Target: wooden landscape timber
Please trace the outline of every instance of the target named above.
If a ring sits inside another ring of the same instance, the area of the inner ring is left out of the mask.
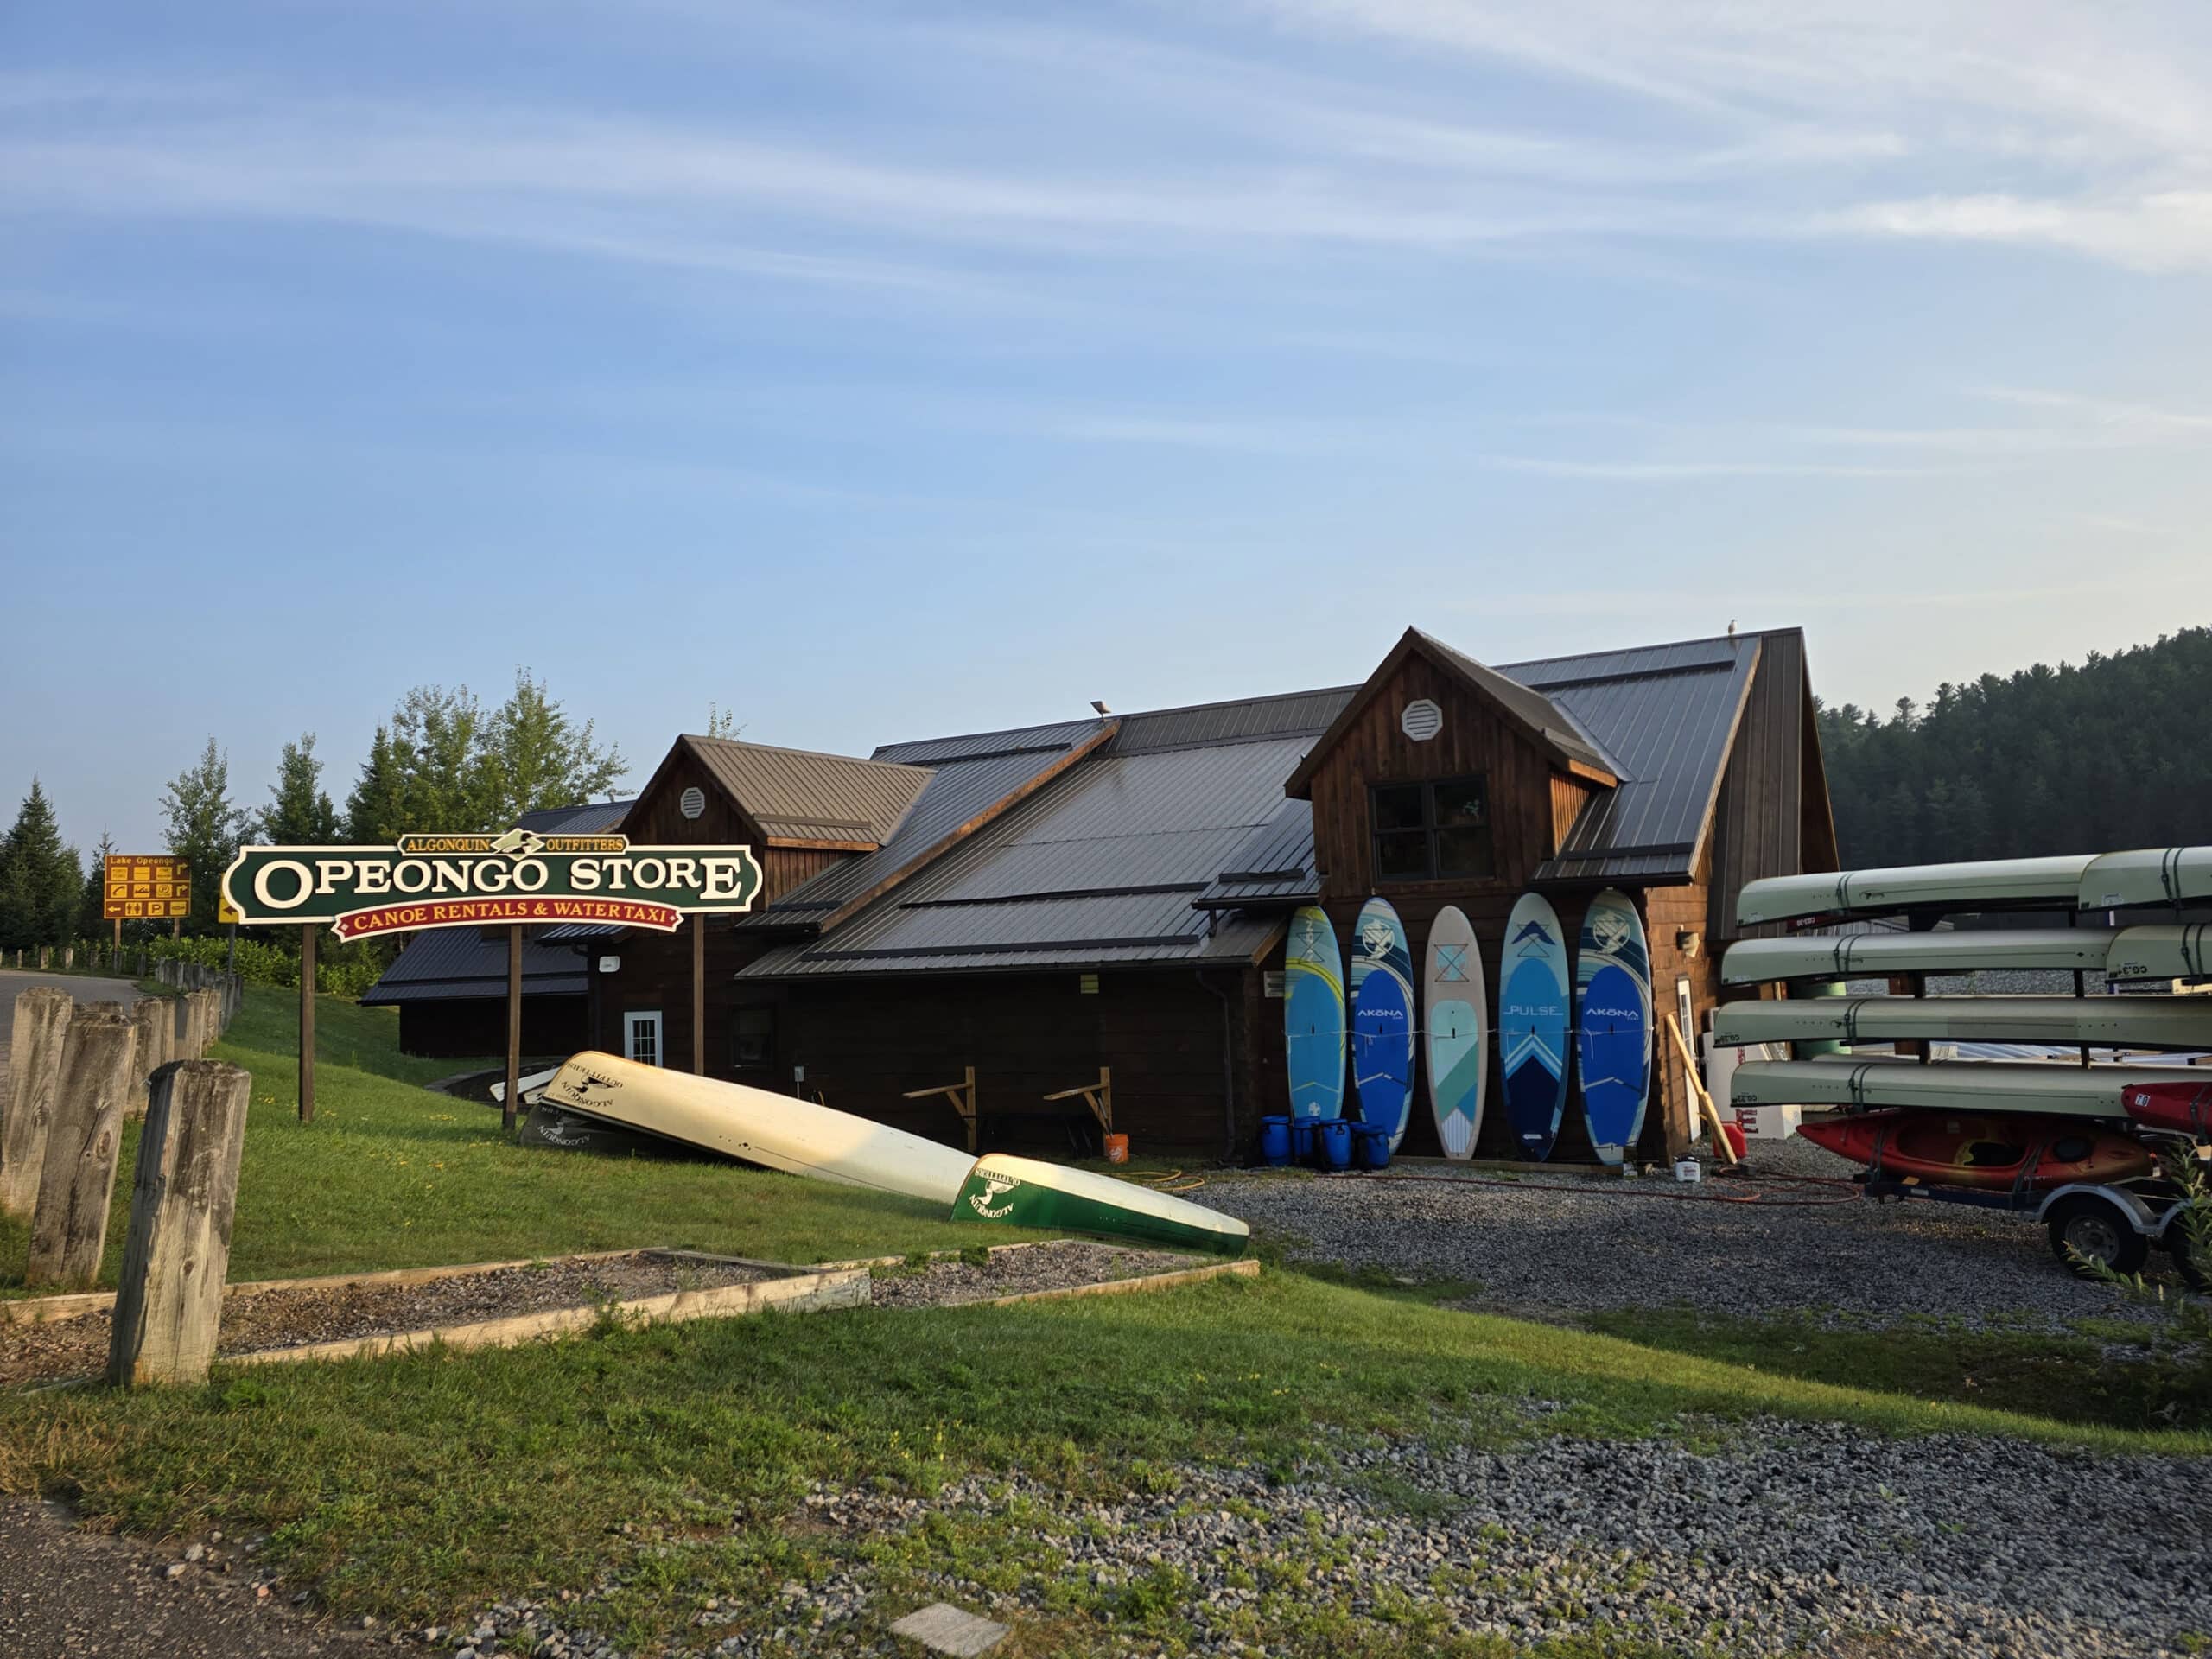
[[[134,1027],[118,1003],[95,1003],[76,1009],[67,1029],[60,1071],[48,1128],[47,1143],[24,1274],[30,1286],[80,1291],[96,1281],[105,1244],[124,1117],[141,1090],[133,1073]]]
[[[147,995],[133,1007],[134,1040],[132,1070],[138,1085],[130,1109],[130,1116],[143,1117],[148,1103],[148,1092],[153,1073],[171,1058],[175,1022],[164,998]]]
[[[1252,1257],[1124,1279],[1110,1280],[1012,1294],[989,1299],[987,1306],[1010,1306],[1027,1302],[1128,1294],[1168,1288],[1227,1275],[1251,1278],[1261,1274],[1261,1263]]]
[[[149,1110],[138,1147],[131,1213],[116,1300],[107,1378],[117,1386],[203,1379],[213,1356],[235,1212],[236,1192],[252,1078],[240,1068],[219,1062],[185,1060],[165,1065],[156,1076]]]
[[[29,1222],[35,1210],[55,1091],[59,1084],[67,1031],[75,1003],[67,992],[37,986],[19,995],[15,1004],[10,1055],[10,1087],[0,1120],[0,1211]]]

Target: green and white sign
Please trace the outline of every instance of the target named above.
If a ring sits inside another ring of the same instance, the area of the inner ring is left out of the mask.
[[[748,846],[633,846],[621,835],[540,835],[518,828],[502,834],[410,835],[391,846],[252,847],[243,849],[222,876],[220,892],[246,924],[328,924],[342,939],[434,928],[518,924],[587,923],[676,931],[684,915],[747,912],[762,884],[760,868]]]

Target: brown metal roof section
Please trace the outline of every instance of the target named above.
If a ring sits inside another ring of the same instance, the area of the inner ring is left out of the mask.
[[[1416,628],[1409,627],[1391,652],[1338,713],[1284,785],[1286,794],[1303,798],[1309,796],[1311,780],[1323,757],[1409,655],[1418,652],[1496,706],[1562,771],[1607,788],[1618,783],[1618,767],[1581,725],[1547,696],[1467,657]]]
[[[931,779],[927,767],[743,742],[687,734],[680,737],[639,797],[652,797],[676,754],[688,748],[741,817],[755,825],[765,845],[872,852],[890,837]]]

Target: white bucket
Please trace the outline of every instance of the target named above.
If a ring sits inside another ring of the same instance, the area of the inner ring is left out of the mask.
[[[1675,1165],[1675,1178],[1679,1183],[1694,1184],[1702,1180],[1702,1166],[1695,1158],[1685,1158],[1677,1160]]]

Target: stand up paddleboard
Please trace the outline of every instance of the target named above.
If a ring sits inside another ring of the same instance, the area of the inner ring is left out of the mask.
[[[1471,1156],[1478,1136],[1485,1101],[1490,1049],[1485,1021],[1486,990],[1479,953],[1471,924],[1458,906],[1446,906],[1433,918],[1426,947],[1425,1000],[1430,1102],[1440,1143],[1447,1158],[1464,1160]]]
[[[1305,1120],[1342,1116],[1345,1063],[1345,1007],[1341,957],[1330,920],[1321,908],[1308,906],[1299,909],[1292,918],[1286,949],[1285,1031],[1291,1115]]]
[[[1631,900],[1617,890],[1606,889],[1591,900],[1581,930],[1576,965],[1579,1074],[1585,1115],[1596,1157],[1605,1164],[1621,1165],[1635,1146],[1643,1127],[1649,1085],[1651,1023],[1648,952],[1643,929]]]
[[[1567,1067],[1568,959],[1560,921],[1548,900],[1531,892],[1518,899],[1509,918],[1503,950],[1497,1031],[1507,1112],[1515,1138],[1525,1156],[1539,1161],[1548,1157],[1558,1132],[1567,1094]]]
[[[1413,995],[1408,945],[1401,919],[1388,900],[1374,897],[1362,907],[1355,929],[1350,986],[1353,1007],[1351,1052],[1362,1122],[1387,1128],[1391,1149],[1396,1151],[1404,1135],[1411,1104],[1414,1047]]]

